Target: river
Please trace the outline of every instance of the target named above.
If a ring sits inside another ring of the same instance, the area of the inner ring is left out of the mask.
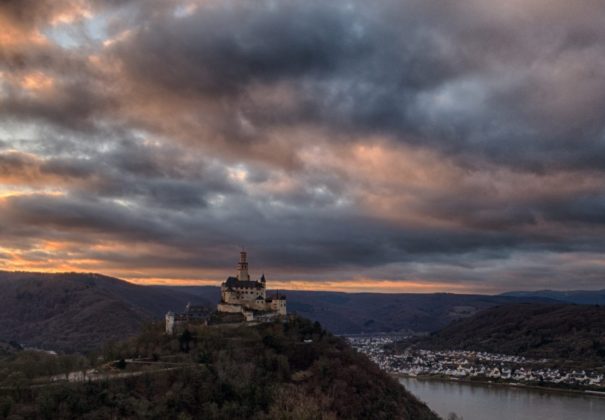
[[[425,380],[413,378],[401,378],[400,382],[412,393],[427,404],[430,408],[445,419],[449,413],[454,412],[466,420],[605,420],[605,398],[576,394],[544,391],[532,389],[434,380]]]

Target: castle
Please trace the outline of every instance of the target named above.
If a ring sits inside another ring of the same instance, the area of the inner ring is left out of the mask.
[[[186,305],[185,312],[181,313],[168,312],[165,317],[165,330],[167,334],[172,335],[178,328],[191,324],[197,324],[206,325],[210,314],[209,308],[198,305],[191,305],[190,303]]]
[[[217,311],[213,316],[205,306],[193,306],[188,304],[184,313],[167,312],[165,320],[166,334],[173,334],[178,329],[191,324],[206,324],[223,319],[231,319],[239,317],[243,321],[250,323],[264,322],[285,317],[287,313],[286,306],[286,297],[277,293],[271,297],[267,297],[266,286],[266,279],[264,274],[256,281],[250,279],[248,271],[247,253],[241,250],[236,277],[229,276],[221,285],[221,299],[217,307]]]
[[[268,298],[266,292],[266,279],[264,274],[256,281],[250,280],[248,269],[247,255],[245,251],[240,251],[240,260],[238,264],[236,277],[228,277],[226,281],[221,284],[221,301],[216,308],[219,313],[240,313],[244,316],[246,321],[263,321],[286,315],[286,297],[277,293],[274,297]]]

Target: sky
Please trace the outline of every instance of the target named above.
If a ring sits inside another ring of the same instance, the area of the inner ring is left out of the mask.
[[[248,251],[252,275],[266,274],[270,287],[343,291],[494,293],[511,290],[605,289],[605,11],[601,0],[456,0],[299,1],[277,0],[5,0],[0,3],[0,270],[100,272],[144,284],[216,284],[234,271],[241,246]]]

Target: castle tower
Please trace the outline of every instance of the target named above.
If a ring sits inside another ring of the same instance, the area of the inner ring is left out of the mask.
[[[239,260],[237,271],[238,271],[237,278],[238,280],[243,281],[249,281],[250,279],[248,271],[247,255],[245,251],[243,249],[240,253],[240,262]]]

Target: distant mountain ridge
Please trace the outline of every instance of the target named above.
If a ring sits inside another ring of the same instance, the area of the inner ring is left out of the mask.
[[[319,322],[330,331],[337,334],[349,334],[391,332],[427,332],[434,331],[447,325],[454,320],[470,316],[481,310],[497,305],[522,302],[554,302],[550,299],[538,297],[519,297],[440,293],[426,294],[403,293],[399,294],[381,293],[352,293],[336,292],[279,290],[287,296],[288,311]],[[184,291],[189,294],[196,295],[210,302],[217,302],[220,296],[219,288],[208,286],[159,286],[157,287]]]
[[[605,305],[605,289],[600,290],[590,291],[583,290],[561,291],[548,290],[530,291],[514,291],[501,294],[501,296],[528,298],[545,298],[557,300],[564,302],[580,304],[594,304]]]
[[[115,278],[93,273],[37,273],[0,271],[0,341],[14,341],[27,346],[64,351],[83,351],[98,347],[109,340],[121,338],[137,333],[143,323],[162,319],[167,311],[181,311],[188,302],[215,307],[220,297],[219,288],[210,286],[147,286],[137,285]],[[445,326],[454,320],[470,316],[481,310],[497,305],[519,302],[553,302],[549,299],[540,297],[465,295],[443,293],[429,294],[396,294],[295,291],[282,291],[288,296],[288,311],[319,322],[335,334],[349,334],[391,332],[430,332]]]

